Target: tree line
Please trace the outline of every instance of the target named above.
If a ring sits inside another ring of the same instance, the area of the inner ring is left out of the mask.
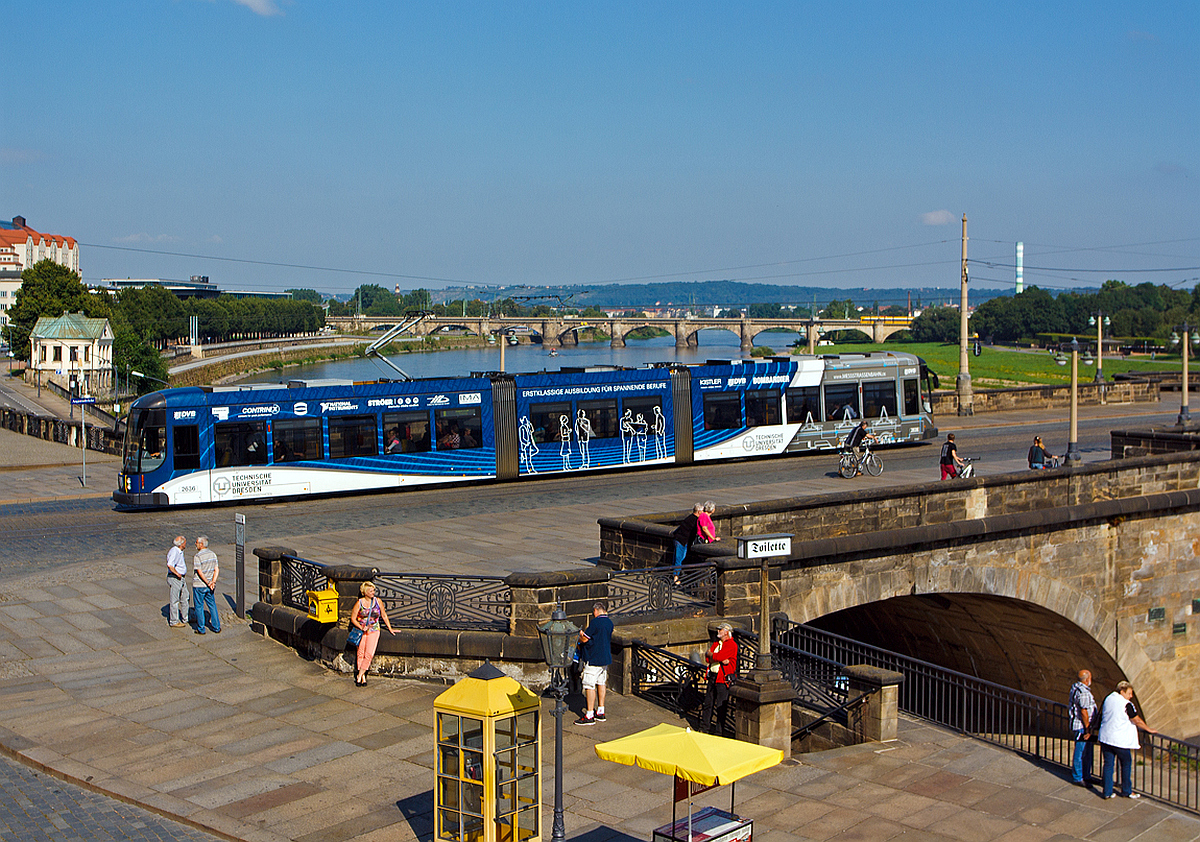
[[[1105,336],[1126,343],[1165,346],[1175,328],[1186,322],[1195,322],[1200,311],[1200,286],[1189,292],[1147,282],[1133,286],[1110,279],[1095,293],[1066,292],[1056,296],[1035,286],[1014,295],[990,299],[979,306],[970,317],[969,330],[986,341],[1022,343],[1034,343],[1039,336],[1092,336],[1096,334],[1095,320],[1108,318],[1109,322],[1104,329]],[[957,308],[941,307],[927,309],[913,321],[911,332],[913,340],[923,342],[959,342],[960,318]]]
[[[107,319],[114,333],[114,362],[119,372],[133,369],[162,380],[167,380],[167,365],[159,352],[169,344],[188,340],[190,316],[197,315],[201,342],[208,343],[251,338],[279,337],[315,332],[325,324],[321,306],[309,300],[238,298],[223,295],[213,299],[181,299],[159,286],[124,289],[115,294],[88,288],[77,273],[49,260],[44,260],[22,271],[22,283],[13,306],[8,310],[10,347],[17,359],[28,360],[31,352],[30,336],[39,316],[55,317],[67,312],[82,312],[86,317]],[[142,390],[155,388],[151,381],[138,381]]]

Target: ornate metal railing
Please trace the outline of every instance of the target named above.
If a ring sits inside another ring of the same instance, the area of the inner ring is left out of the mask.
[[[837,664],[866,664],[902,673],[906,679],[898,686],[900,710],[997,745],[1065,767],[1071,767],[1074,744],[1067,705],[1029,694],[808,626],[778,619],[773,622],[773,638],[783,646]],[[1142,748],[1134,752],[1134,790],[1187,811],[1200,812],[1200,747],[1162,734],[1141,734]],[[1092,774],[1098,778],[1100,751],[1096,749]]]
[[[642,614],[671,614],[684,615],[708,611],[716,606],[717,571],[715,563],[684,565],[676,578],[674,567],[666,567],[613,571],[608,582],[609,613],[625,617]]]
[[[307,590],[324,590],[328,585],[328,579],[322,569],[326,566],[321,563],[293,556],[284,555],[281,559],[282,587],[282,596],[283,604],[292,608],[308,611]]]
[[[508,631],[511,600],[511,592],[503,577],[477,577],[442,575],[413,576],[390,573],[379,573],[374,578],[378,596],[385,606],[394,627],[494,631]]]
[[[708,676],[706,666],[661,648],[635,642],[630,648],[632,664],[632,682],[634,694],[685,717],[693,726],[700,727]],[[728,705],[722,727],[726,733],[733,733],[733,705]]]

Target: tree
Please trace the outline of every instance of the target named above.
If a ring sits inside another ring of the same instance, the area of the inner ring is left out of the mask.
[[[944,307],[929,307],[912,321],[911,332],[913,340],[917,342],[929,342],[950,343],[959,341],[960,331],[960,317],[958,308]]]
[[[111,318],[112,302],[105,292],[94,293],[88,290],[77,273],[50,260],[42,260],[22,272],[22,286],[17,290],[15,303],[8,311],[10,326],[9,336],[11,348],[17,358],[28,361],[30,352],[30,334],[38,319],[43,316],[60,316],[65,312],[81,312],[92,318]]]
[[[310,289],[302,289],[292,288],[284,291],[292,295],[292,300],[307,301],[321,306],[322,300],[320,295],[316,290]]]
[[[129,371],[138,371],[152,378],[163,381],[168,381],[168,365],[159,352],[152,347],[127,324],[122,323],[114,327],[114,340],[113,344],[114,364],[117,372],[124,372],[128,378]],[[151,379],[130,378],[129,385],[139,395],[151,392],[162,386]]]
[[[1030,339],[1040,333],[1060,333],[1069,330],[1069,324],[1064,314],[1062,305],[1045,290],[1033,286],[1016,295],[990,299],[979,306],[971,318],[970,329],[979,335],[1001,341],[1016,341]]]
[[[119,319],[125,323],[143,340],[161,346],[188,333],[186,310],[176,295],[158,285],[149,285],[144,287],[123,289],[118,296]]]

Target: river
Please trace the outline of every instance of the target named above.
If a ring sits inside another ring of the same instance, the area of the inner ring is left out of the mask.
[[[508,346],[505,350],[505,370],[510,373],[527,373],[573,366],[612,365],[635,367],[654,362],[698,363],[710,359],[742,358],[737,336],[730,331],[702,331],[699,347],[676,349],[673,336],[628,341],[625,348],[612,348],[608,342],[587,343],[561,348],[558,356],[553,357],[540,345]],[[478,371],[499,370],[500,350],[495,345],[483,348],[456,349],[395,355],[389,358],[411,378],[459,377]],[[355,358],[258,372],[237,381],[244,384],[278,383],[287,380],[332,378],[358,380],[399,377],[396,373],[381,361]],[[790,333],[762,333],[758,345],[767,345],[780,354],[786,354],[797,335]]]

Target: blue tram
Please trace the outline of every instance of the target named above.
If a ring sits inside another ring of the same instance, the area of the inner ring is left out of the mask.
[[[300,381],[268,386],[170,388],[138,398],[129,410],[122,468],[112,500],[125,507],[139,508],[254,500],[500,479],[834,449],[861,417],[884,443],[915,442],[938,436],[931,416],[929,372],[921,358],[891,351],[864,354],[786,357],[759,360],[713,360],[697,365],[659,364],[638,368],[601,366],[522,374],[478,373],[464,378],[366,382]]]

